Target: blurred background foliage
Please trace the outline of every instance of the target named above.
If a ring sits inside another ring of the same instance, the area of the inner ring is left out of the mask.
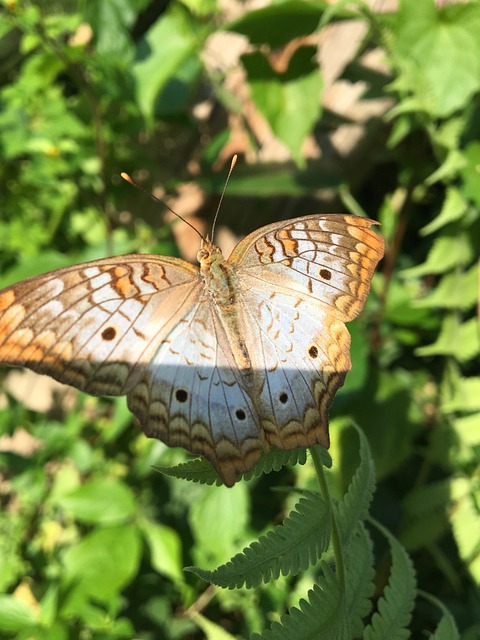
[[[124,170],[206,233],[233,153],[240,156],[220,213],[218,241],[228,248],[239,237],[264,223],[319,211],[349,211],[379,220],[388,247],[363,316],[351,324],[353,369],[334,403],[331,425],[333,468],[329,473],[333,492],[341,496],[356,465],[358,441],[344,425],[353,417],[366,433],[374,455],[378,485],[371,513],[397,536],[414,560],[419,588],[438,596],[455,616],[464,640],[480,637],[480,370],[479,366],[480,124],[480,3],[372,0],[364,2],[193,0],[130,0],[30,2],[1,0],[0,17],[0,286],[78,261],[136,251],[195,256],[199,238],[118,177]],[[272,492],[272,486],[307,487],[314,481],[309,463],[226,488],[198,486],[157,474],[151,465],[184,461],[186,454],[136,433],[123,399],[95,400],[31,375],[4,371],[0,417],[0,636],[7,638],[223,638],[260,632],[306,592],[313,574],[281,579],[253,590],[214,590],[182,568],[194,564],[212,569],[280,520],[292,502],[289,491]],[[413,612],[412,633],[416,638],[434,627],[436,613],[425,601]]]

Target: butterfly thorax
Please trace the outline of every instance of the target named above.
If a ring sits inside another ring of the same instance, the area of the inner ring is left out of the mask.
[[[239,312],[240,307],[237,300],[239,290],[237,276],[233,266],[224,257],[220,249],[208,239],[203,240],[201,248],[197,255],[200,266],[200,272],[205,284],[205,291],[214,304],[219,319],[224,329],[237,365],[242,373],[248,377],[251,373],[252,369],[250,357],[240,329]]]
[[[228,313],[235,308],[236,298],[236,293],[238,290],[238,284],[236,275],[232,267],[224,257],[220,249],[207,239],[202,243],[202,247],[198,253],[197,258],[200,264],[200,272],[203,278],[206,289],[216,304],[226,313]]]

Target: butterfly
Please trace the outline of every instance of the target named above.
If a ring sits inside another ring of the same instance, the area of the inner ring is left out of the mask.
[[[227,260],[208,237],[201,240],[197,266],[175,257],[152,255],[126,255],[79,264],[34,277],[0,291],[0,362],[29,368],[94,395],[127,396],[128,405],[146,435],[208,458],[228,487],[255,465],[261,453],[272,445],[285,450],[317,444],[329,447],[328,410],[350,367],[350,336],[344,323],[356,317],[364,306],[374,270],[384,251],[383,239],[371,229],[375,221],[351,215],[317,214],[277,222],[258,229],[239,242]]]

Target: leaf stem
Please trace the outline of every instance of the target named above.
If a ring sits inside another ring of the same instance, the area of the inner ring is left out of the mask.
[[[339,531],[332,506],[332,499],[329,492],[324,469],[321,459],[318,446],[314,446],[309,449],[314,465],[320,488],[320,493],[325,502],[328,506],[330,512],[332,537],[332,544],[335,560],[337,578],[341,592],[345,593],[345,568]]]

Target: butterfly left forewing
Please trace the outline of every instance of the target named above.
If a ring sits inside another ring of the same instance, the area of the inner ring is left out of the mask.
[[[349,321],[358,315],[363,307],[370,288],[370,284],[376,265],[383,255],[384,247],[383,239],[370,228],[376,222],[357,216],[338,214],[316,214],[275,223],[259,229],[250,234],[237,245],[228,260],[237,266],[238,271],[247,273],[272,290],[284,291],[288,289],[327,307],[331,313],[344,321]]]
[[[21,282],[0,292],[0,362],[12,365],[24,366],[96,395],[118,395],[126,393],[130,389],[155,350],[160,336],[168,332],[199,295],[201,285],[197,269],[182,260],[153,256],[133,255],[96,261],[62,269]]]

